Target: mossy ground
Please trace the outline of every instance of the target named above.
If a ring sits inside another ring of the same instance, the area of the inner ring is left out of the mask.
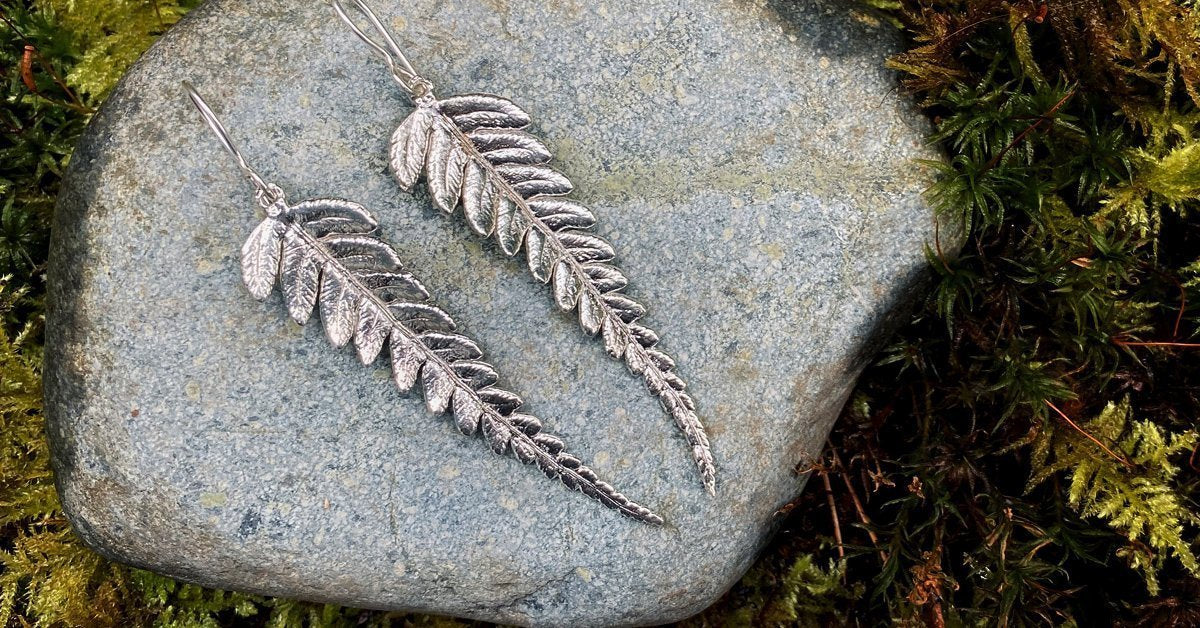
[[[863,377],[823,455],[798,463],[797,472],[813,474],[802,498],[779,513],[781,533],[745,579],[691,625],[874,625],[890,622],[931,625],[1113,624],[1200,625],[1200,565],[1195,556],[1200,492],[1200,337],[1200,10],[1194,0],[863,0],[850,8],[893,23],[909,36],[909,50],[887,61],[935,121],[934,141],[947,155],[929,198],[946,217],[961,222],[969,238],[963,251],[928,251],[935,284],[921,306]],[[437,625],[451,620],[361,611],[206,590],[109,563],[80,546],[57,508],[41,421],[40,362],[43,280],[50,214],[63,167],[88,117],[129,63],[196,0],[2,0],[0,32],[4,103],[0,113],[0,480],[0,625]]]

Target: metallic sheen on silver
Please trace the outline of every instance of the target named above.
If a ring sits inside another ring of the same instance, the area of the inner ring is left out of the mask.
[[[378,223],[363,206],[345,200],[313,199],[289,206],[282,191],[253,172],[229,139],[224,127],[190,84],[184,82],[185,89],[219,139],[257,190],[258,198],[271,200],[264,208],[267,215],[242,246],[243,281],[254,299],[265,300],[277,284],[282,288],[289,316],[303,325],[317,308],[330,343],[338,348],[352,342],[363,365],[371,365],[387,344],[394,383],[403,392],[420,382],[428,410],[436,415],[451,411],[456,426],[465,436],[479,432],[495,454],[510,452],[522,463],[535,465],[548,476],[629,517],[650,524],[662,524],[661,517],[625,497],[577,459],[563,451],[562,439],[542,432],[538,418],[518,412],[524,403],[517,395],[495,386],[499,378],[492,366],[482,361],[483,353],[473,340],[454,331],[455,324],[448,314],[430,302],[427,290],[404,266],[396,251],[377,236]]]
[[[391,137],[389,161],[398,184],[409,192],[424,171],[432,201],[447,215],[461,205],[470,228],[483,237],[493,235],[504,254],[514,257],[524,244],[531,274],[540,281],[551,284],[555,303],[565,312],[577,311],[582,329],[589,335],[601,334],[607,352],[641,377],[686,438],[705,489],[715,496],[715,468],[707,434],[683,381],[674,370],[674,361],[657,348],[658,336],[637,322],[647,310],[620,291],[628,284],[622,272],[609,263],[616,255],[608,242],[587,231],[596,221],[590,210],[564,197],[574,189],[567,177],[546,165],[552,155],[542,142],[523,130],[532,118],[508,99],[488,94],[469,94],[436,99],[429,82],[417,74],[381,21],[362,0],[349,0],[386,43],[379,44],[354,23],[340,0],[331,1],[339,17],[384,60],[397,82],[417,106]]]

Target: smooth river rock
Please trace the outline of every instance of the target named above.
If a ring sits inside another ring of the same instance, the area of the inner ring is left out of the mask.
[[[912,161],[925,155],[922,118],[899,96],[882,60],[899,43],[896,34],[838,0],[771,2],[739,0],[611,0],[373,1],[416,65],[442,95],[480,90],[505,95],[522,105],[599,222],[664,348],[675,357],[708,426],[719,471],[717,497],[704,493],[678,433],[642,385],[554,305],[525,269],[432,208],[425,193],[404,194],[385,171],[387,137],[412,108],[379,61],[321,2],[213,0],[190,15],[153,47],[116,89],[78,146],[57,212],[52,258],[45,389],[54,460],[63,506],[81,537],[108,557],[202,585],[381,609],[408,609],[519,624],[550,625],[647,624],[684,618],[711,603],[743,574],[773,531],[773,513],[804,487],[792,468],[818,451],[861,369],[920,290],[934,218],[920,195],[930,176]],[[632,522],[457,433],[447,418],[428,416],[418,398],[394,391],[383,368],[363,369],[351,352],[330,349],[317,326],[287,322],[279,296],[256,303],[239,283],[238,248],[258,219],[251,193],[179,87],[186,78],[207,97],[253,164],[294,198],[342,196],[365,203],[437,299],[483,347],[511,389],[605,479],[666,518],[661,528]]]

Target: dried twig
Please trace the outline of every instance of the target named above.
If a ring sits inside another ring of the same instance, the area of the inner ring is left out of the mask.
[[[830,509],[835,541],[836,542],[839,559],[845,559],[845,551],[836,502],[833,492],[828,469],[821,468],[816,470],[822,480],[826,495],[827,502]]]
[[[1165,347],[1188,348],[1200,348],[1200,343],[1168,342],[1136,341],[1128,341],[1117,338],[1113,338],[1112,343],[1121,346]]]
[[[829,449],[831,455],[835,466],[838,470],[848,491],[857,514],[873,545],[879,553],[882,562],[886,563],[888,560],[888,553],[880,547],[880,542],[877,536],[871,528],[872,523],[869,517],[866,513],[841,460],[835,448],[830,444]]]

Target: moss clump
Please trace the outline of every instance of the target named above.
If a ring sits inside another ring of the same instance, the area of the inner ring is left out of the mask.
[[[926,301],[864,376],[823,456],[797,465],[817,477],[787,513],[775,544],[722,602],[689,623],[697,625],[926,624],[1200,624],[1196,505],[1200,483],[1197,420],[1200,404],[1200,226],[1195,219],[1200,189],[1200,9],[1193,0],[863,0],[859,6],[907,32],[912,46],[889,61],[935,121],[934,141],[948,154],[930,198],[943,216],[963,226],[968,240],[963,252],[929,250],[935,282]],[[6,75],[0,144],[0,465],[0,628],[21,625],[439,625],[451,620],[368,612],[206,590],[108,563],[80,546],[57,508],[42,430],[39,370],[42,280],[49,216],[63,166],[87,118],[130,61],[196,1],[18,0],[2,4],[0,64]]]
[[[1197,419],[1200,408],[1200,283],[1196,279],[1200,225],[1194,219],[1200,193],[1196,62],[1200,57],[1200,11],[1194,3],[1157,0],[1050,2],[975,0],[874,1],[911,36],[912,48],[889,61],[935,121],[934,141],[948,154],[929,197],[943,216],[964,225],[968,238],[963,252],[929,251],[936,282],[925,304],[862,379],[822,458],[808,465],[818,476],[787,522],[776,551],[785,556],[845,554],[845,586],[868,591],[837,610],[854,623],[1023,624],[1197,623]]]

